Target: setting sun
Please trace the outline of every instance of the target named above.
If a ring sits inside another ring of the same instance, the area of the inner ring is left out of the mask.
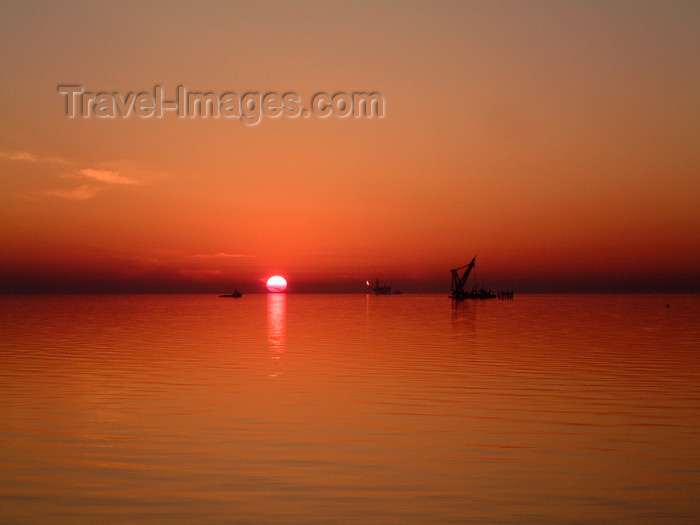
[[[280,276],[271,276],[267,281],[266,285],[269,292],[274,293],[279,293],[284,291],[287,287],[287,283],[286,279]]]

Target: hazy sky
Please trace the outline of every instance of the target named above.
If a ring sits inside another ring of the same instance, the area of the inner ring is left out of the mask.
[[[275,272],[287,276],[291,291],[363,291],[364,281],[377,276],[406,291],[449,291],[449,270],[477,257],[477,278],[486,285],[525,291],[700,290],[700,2],[521,1],[503,2],[30,2],[1,2],[0,8],[0,291],[227,291],[235,287],[262,292],[264,279]],[[383,119],[263,118],[255,127],[224,118],[67,118],[59,84],[81,84],[88,92],[150,92],[157,83],[173,99],[179,84],[194,92],[296,92],[306,104],[316,92],[381,92],[386,103]]]

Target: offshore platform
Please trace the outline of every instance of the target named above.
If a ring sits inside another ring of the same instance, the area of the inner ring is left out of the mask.
[[[367,286],[371,288],[376,295],[382,295],[401,294],[401,291],[392,291],[391,286],[387,285],[380,286],[379,278],[377,278],[375,286],[372,286],[369,281],[366,281]]]
[[[469,264],[451,270],[452,278],[452,291],[449,297],[456,300],[473,299],[491,299],[495,298],[502,299],[513,299],[513,291],[502,291],[496,292],[488,290],[484,288],[477,289],[476,281],[471,290],[465,290],[466,283],[471,272],[475,265],[476,255]],[[458,272],[464,270],[462,275]]]

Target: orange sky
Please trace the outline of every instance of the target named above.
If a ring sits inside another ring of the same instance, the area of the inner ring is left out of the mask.
[[[0,27],[0,292],[65,291],[264,291],[263,279],[275,272],[288,277],[290,291],[364,291],[364,281],[378,276],[405,291],[449,291],[450,270],[477,256],[477,277],[486,285],[525,291],[700,291],[700,103],[700,5],[696,2],[283,2],[44,3],[3,2]],[[158,83],[171,95],[180,84],[193,91],[296,92],[306,101],[317,91],[379,91],[385,96],[384,119],[264,119],[255,127],[224,119],[67,119],[58,84],[80,84],[90,91],[149,91]]]

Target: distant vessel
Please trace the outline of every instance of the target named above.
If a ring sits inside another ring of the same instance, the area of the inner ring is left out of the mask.
[[[392,292],[391,287],[387,285],[381,286],[378,277],[376,280],[376,284],[373,288],[368,280],[366,282],[367,286],[368,286],[374,291],[375,295],[384,295],[397,294],[401,294],[401,291],[396,291]]]
[[[221,295],[218,297],[235,298],[240,298],[242,295],[242,293],[237,290],[236,290],[231,294],[227,294]]]
[[[498,297],[498,293],[488,290],[483,288],[478,289],[474,288],[468,292],[467,292],[461,297],[462,299],[466,298],[473,299],[489,299]]]
[[[481,299],[504,298],[512,298],[512,292],[494,292],[483,288],[477,289],[476,285],[470,290],[465,290],[464,287],[471,272],[475,265],[476,255],[470,263],[461,267],[451,270],[452,276],[452,292],[449,297],[456,300],[471,299]],[[459,270],[466,269],[461,277],[459,274]]]

